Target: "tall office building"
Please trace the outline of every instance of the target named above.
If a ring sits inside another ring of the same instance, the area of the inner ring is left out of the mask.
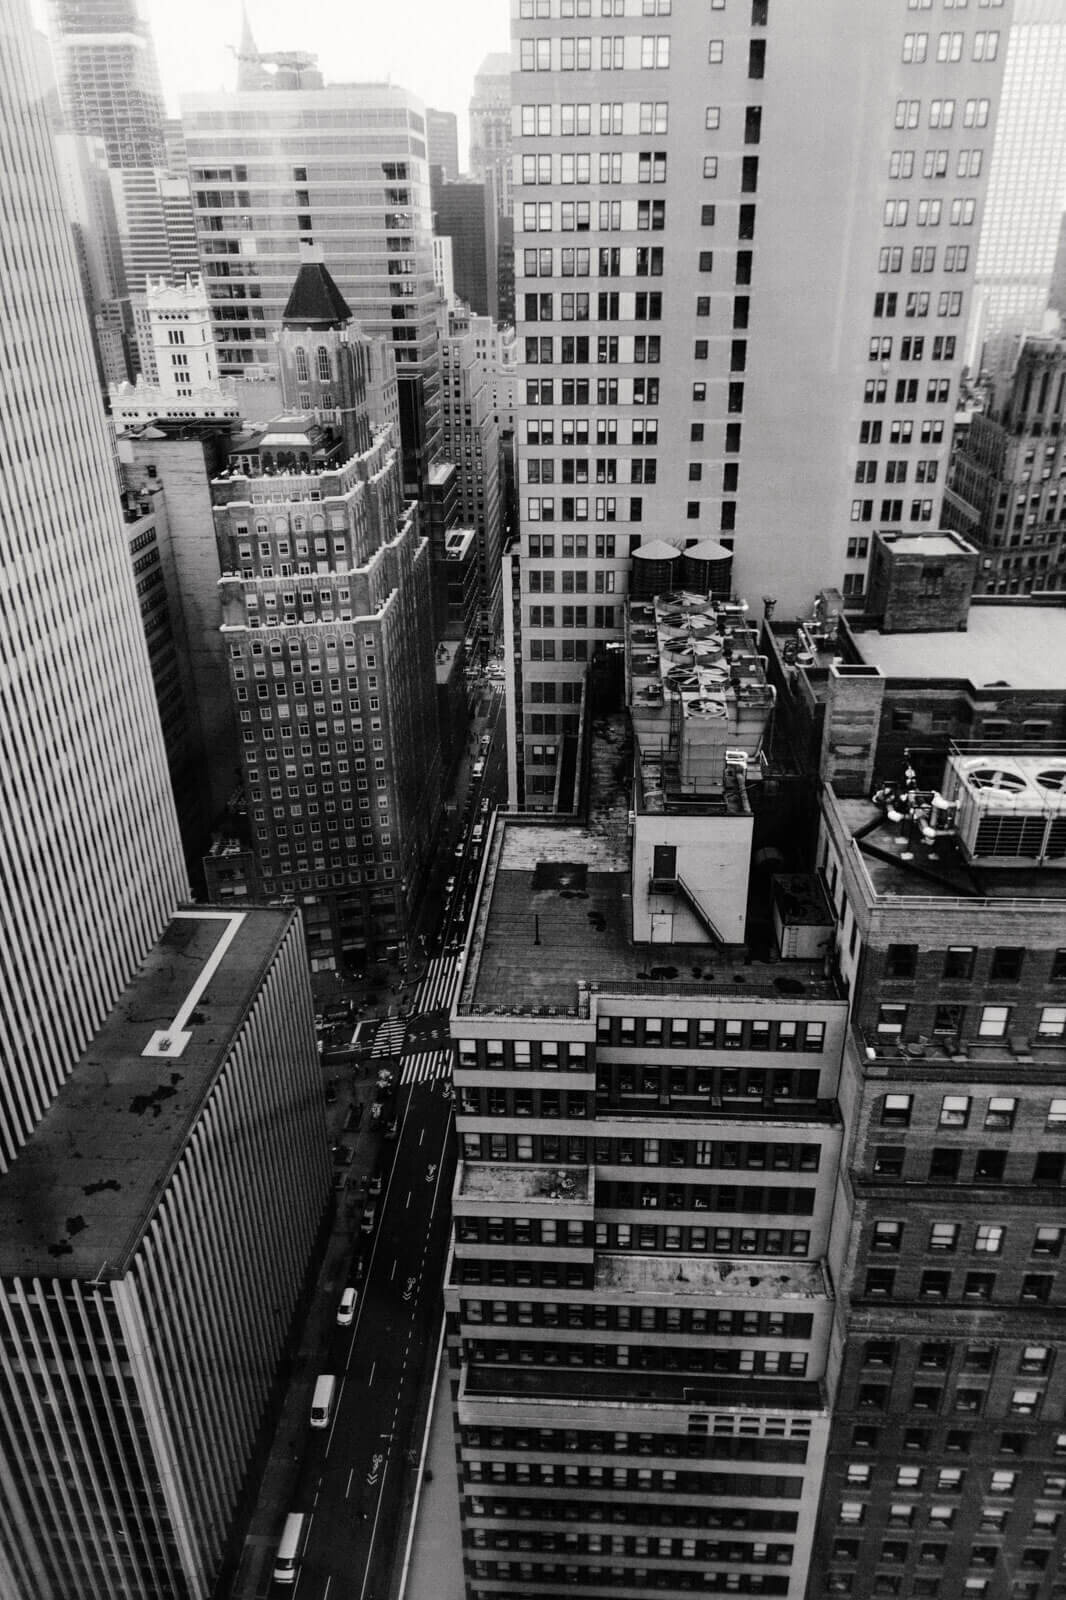
[[[513,207],[511,157],[512,147],[511,56],[497,52],[485,57],[475,77],[473,92],[469,105],[469,171],[474,178],[490,181],[493,189],[495,208],[499,216],[511,216]]]
[[[273,340],[299,266],[301,244],[311,242],[324,253],[336,283],[365,334],[390,341],[396,357],[402,434],[404,490],[414,498],[423,492],[440,442],[440,385],[436,330],[425,112],[421,102],[401,88],[379,84],[300,87],[301,73],[279,71],[272,87],[183,97],[182,110],[203,274],[212,304],[222,375],[237,375],[274,362]]]
[[[114,169],[164,167],[166,163],[165,107],[153,42],[139,0],[53,0],[54,40],[64,113],[72,131],[104,139],[108,163]]]
[[[35,68],[27,11],[21,0],[3,0],[0,11],[0,268],[4,289],[0,320],[6,365],[0,427],[5,469],[0,480],[0,571],[5,594],[0,729],[4,775],[0,889],[0,1048],[5,1064],[0,1090],[0,1161],[9,1162],[46,1111],[78,1056],[161,931],[186,885],[166,761],[103,412],[98,399],[85,309]]]
[[[491,184],[476,180],[445,181],[440,167],[432,170],[431,192],[434,235],[451,239],[455,292],[476,314],[496,317],[498,306],[497,275],[498,241],[498,218],[494,205]]]
[[[13,1167],[0,1178],[0,1444],[0,1589],[7,1600],[78,1596],[78,1600],[206,1600],[214,1592],[229,1530],[270,1399],[275,1372],[301,1304],[306,1269],[329,1194],[330,1172],[310,988],[299,920],[291,910],[217,911],[178,911],[96,1035]]]
[[[122,311],[131,369],[155,380],[144,295],[147,277],[165,277],[179,283],[199,266],[187,174],[168,170],[170,154],[182,158],[167,120],[152,39],[138,0],[53,0],[54,42],[65,125],[72,133],[102,139],[105,148],[121,250],[126,296]]]
[[[523,756],[543,704],[567,706],[595,654],[621,637],[621,605],[639,547],[717,540],[732,553],[738,592],[776,597],[785,613],[805,612],[816,587],[830,583],[861,608],[872,533],[937,526],[1010,7],[973,5],[944,15],[896,0],[861,9],[844,0],[642,7],[641,15],[547,16],[530,0],[513,7],[517,328],[525,376],[518,431],[521,561],[513,745]],[[559,743],[541,738],[538,770],[517,769],[518,804],[548,806],[557,789]]]
[[[1038,332],[1048,301],[1062,215],[1066,208],[1066,3],[1062,0],[1015,0],[1008,36],[998,127],[990,164],[987,198],[979,239],[975,284],[977,313],[982,341],[1009,329]]]
[[[1013,369],[994,381],[984,413],[975,413],[956,441],[944,506],[944,521],[979,548],[981,555],[976,592],[1002,595],[1061,594],[1066,586],[1066,340],[1051,336],[1025,338]]]
[[[430,167],[441,166],[446,181],[456,181],[460,175],[458,152],[458,138],[457,117],[455,113],[426,107],[426,134],[427,156]]]
[[[578,825],[500,818],[489,842],[465,973],[452,1024],[460,1159],[453,1197],[454,1241],[444,1299],[458,1442],[465,1570],[471,1600],[526,1594],[756,1593],[800,1600],[805,1590],[828,1432],[825,1384],[832,1362],[833,1292],[826,1260],[841,1136],[836,1094],[847,1021],[846,997],[826,963],[833,916],[813,873],[752,870],[763,745],[773,703],[754,634],[739,606],[675,592],[632,602],[627,658],[628,714],[600,714],[587,765],[587,818]],[[706,587],[707,572],[691,562],[689,575]]]
[[[478,637],[488,649],[502,628],[501,559],[501,516],[499,434],[487,361],[482,349],[497,331],[490,318],[470,318],[464,311],[450,313],[446,335],[442,339],[444,453],[456,466],[458,499],[457,516],[460,527],[476,530],[478,589]],[[476,336],[471,323],[479,328]]]
[[[232,448],[231,470],[211,484],[221,568],[221,596],[233,700],[240,726],[244,789],[252,835],[252,858],[223,843],[207,862],[210,891],[225,900],[248,893],[248,875],[266,897],[292,896],[302,906],[313,970],[342,970],[395,952],[405,940],[439,821],[441,766],[437,724],[429,545],[415,504],[403,500],[396,428],[370,416],[368,396],[382,353],[351,325],[351,312],[321,260],[308,259],[299,270],[284,312],[278,348],[284,398],[295,408]]]

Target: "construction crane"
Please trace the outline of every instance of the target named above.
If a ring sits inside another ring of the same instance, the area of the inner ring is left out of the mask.
[[[261,53],[257,51],[245,52],[231,45],[227,47],[239,62],[244,62],[263,67],[272,67],[293,71],[300,77],[306,72],[317,69],[317,55],[302,51],[284,51]]]

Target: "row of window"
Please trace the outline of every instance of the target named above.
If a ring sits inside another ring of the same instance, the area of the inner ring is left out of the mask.
[[[935,950],[920,952],[917,944],[894,943],[887,946],[884,958],[884,977],[888,979],[911,979],[920,976],[948,981],[971,981],[976,977],[980,984],[1020,981],[1023,971],[1039,980],[1066,982],[1066,947],[1051,951],[1014,946],[985,949],[967,945],[950,946],[943,952]],[[1040,970],[1034,975],[1031,970],[1034,962]]]
[[[902,1038],[905,1032],[909,1035],[914,1032],[916,1015],[922,1028],[931,1028],[933,1035],[950,1039],[957,1038],[964,1033],[977,1040],[1003,1040],[1017,1031],[1019,1016],[1036,1023],[1035,1043],[1049,1043],[1063,1039],[1066,1024],[1062,1018],[1063,1006],[1043,1006],[1036,1012],[1001,1004],[983,1005],[977,1012],[976,1030],[967,1026],[968,1008],[954,1002],[947,1002],[930,1007],[913,1007],[900,1002],[885,1002],[879,1004],[876,1017],[876,1033],[884,1038]]]
[[[568,1534],[540,1533],[528,1536],[525,1542],[516,1541],[515,1548],[553,1552],[580,1554],[604,1554],[711,1560],[727,1560],[755,1564],[778,1563],[787,1565],[791,1559],[792,1547],[788,1545],[771,1545],[766,1542],[703,1540],[646,1535],[607,1535],[594,1533]],[[499,1535],[491,1539],[485,1530],[481,1530],[481,1544],[471,1541],[472,1548],[511,1549],[511,1535]]]
[[[915,423],[912,419],[894,418],[888,425],[888,442],[895,445],[911,443],[915,436]],[[942,442],[944,435],[944,422],[942,418],[928,418],[917,424],[919,442],[925,444]],[[881,443],[883,435],[883,422],[879,419],[866,419],[860,423],[859,443]]]
[[[591,536],[583,534],[530,533],[526,534],[527,554],[532,559],[554,559],[558,556],[563,559],[587,559],[590,555],[596,559],[615,559],[617,555],[615,534],[596,534]]]
[[[971,197],[952,199],[946,209],[942,199],[920,199],[914,204],[913,219],[911,215],[911,201],[907,198],[888,199],[883,204],[882,221],[885,226],[905,226],[911,220],[919,227],[938,226],[945,214],[951,226],[971,226],[976,220],[976,200]]]
[[[804,1483],[802,1475],[791,1476],[753,1473],[715,1473],[647,1468],[617,1468],[588,1466],[575,1469],[582,1474],[581,1482],[591,1489],[626,1488],[645,1493],[653,1492],[744,1500],[798,1500],[802,1498]],[[470,1502],[473,1516],[495,1516],[513,1519],[523,1516],[520,1501],[507,1499],[497,1502],[491,1511],[475,1495]],[[567,1482],[565,1466],[556,1465],[554,1482],[560,1486]],[[533,1501],[529,1515],[539,1519],[543,1514],[540,1502]],[[597,1520],[586,1505],[580,1510],[583,1520]],[[541,1470],[547,1470],[553,1464],[545,1462]],[[619,1482],[618,1473],[625,1474],[624,1480]]]
[[[592,627],[613,630],[616,625],[616,608],[612,606],[579,606],[565,605],[559,607],[532,605],[528,608],[528,627],[532,629],[545,628]]]
[[[615,1250],[643,1249],[698,1254],[807,1257],[810,1251],[810,1230],[769,1227],[731,1227],[698,1225],[657,1227],[620,1222],[595,1224],[596,1248]],[[459,1281],[466,1283],[528,1283],[533,1264],[507,1261],[485,1263],[464,1258],[459,1267]],[[531,1223],[526,1227],[516,1221],[511,1243],[528,1246],[534,1242]],[[584,1269],[567,1264],[565,1274],[568,1287],[586,1287]],[[456,1228],[459,1242],[482,1242],[482,1235],[465,1222]],[[489,1219],[488,1242],[503,1242],[502,1219]],[[558,1266],[549,1262],[553,1282],[558,1282]],[[548,1281],[542,1274],[539,1280],[543,1285]]]
[[[935,50],[935,60],[940,63],[958,63],[964,58],[965,34],[961,31],[943,31],[936,37]],[[998,30],[980,29],[972,33],[970,58],[975,62],[996,61],[999,51],[1000,34]],[[923,31],[904,33],[902,41],[901,58],[904,63],[919,64],[929,59],[930,35]]]
[[[992,1149],[974,1150],[939,1146],[929,1152],[925,1170],[920,1176],[930,1183],[971,1182],[976,1185],[1007,1183],[1019,1187],[1034,1184],[1040,1186],[1062,1186],[1066,1175],[1066,1154],[1052,1151],[1039,1152],[1032,1158],[1030,1152],[1010,1152]],[[875,1146],[872,1170],[874,1177],[885,1179],[903,1178],[904,1174],[905,1151],[903,1146],[879,1146]],[[920,1152],[914,1151],[908,1167],[907,1176],[913,1181],[919,1175],[915,1170]],[[964,1154],[966,1158],[966,1171],[962,1170]],[[1009,1159],[1011,1169],[1009,1175],[1006,1167]]]
[[[597,1093],[613,1103],[628,1097],[657,1097],[664,1107],[674,1100],[710,1097],[713,1108],[718,1100],[760,1101],[764,1104],[776,1104],[793,1100],[814,1102],[818,1097],[820,1080],[817,1071],[787,1071],[779,1067],[771,1072],[753,1068],[743,1070],[700,1063],[690,1066],[657,1063],[636,1068],[630,1062],[602,1063],[597,1068]]]
[[[945,245],[941,259],[943,272],[963,272],[968,270],[970,245]],[[911,248],[910,269],[912,273],[930,273],[936,269],[937,249],[936,245],[918,245]],[[878,254],[878,271],[882,274],[898,273],[902,271],[904,259],[904,246],[882,246]]]
[[[663,101],[637,102],[601,102],[597,107],[592,103],[575,103],[567,102],[522,104],[519,111],[522,137],[591,136],[596,124],[600,136],[664,134],[668,131],[668,103]]]
[[[935,179],[948,177],[951,152],[945,149],[928,149],[923,154],[920,176],[924,179]],[[915,150],[909,149],[890,151],[888,177],[894,180],[907,180],[915,175]],[[983,149],[961,149],[956,152],[955,175],[960,178],[971,178],[980,176],[983,163]]]
[[[968,1247],[963,1240],[962,1224],[952,1221],[931,1223],[925,1248],[930,1251],[953,1253],[960,1248],[969,1248],[979,1253],[1000,1254],[1006,1238],[1006,1225],[995,1222],[976,1223]],[[873,1224],[870,1236],[870,1249],[883,1253],[897,1253],[901,1250],[905,1224],[895,1219],[876,1219]],[[1029,1245],[1029,1254],[1057,1257],[1061,1254],[1064,1231],[1062,1226],[1046,1224],[1037,1226]]]
[[[950,1094],[941,1096],[938,1126],[964,1128],[969,1127],[975,1104],[983,1107],[982,1124],[984,1128],[1003,1131],[1014,1127],[1019,1105],[1018,1097],[995,1095],[975,1102],[974,1097],[962,1094]],[[880,1103],[880,1121],[882,1126],[909,1126],[914,1108],[914,1095],[907,1093],[892,1093],[884,1096]],[[1066,1097],[1053,1097],[1041,1109],[1046,1129],[1066,1132]],[[1066,1006],[1043,1009],[1054,1014],[1051,1025],[1055,1031],[1048,1037],[1061,1037],[1066,1026]],[[1034,1111],[1038,1109],[1035,1102],[1027,1100],[1027,1106]]]
[[[954,124],[957,101],[953,98],[933,98],[928,103],[927,125],[931,128],[950,128]],[[963,102],[961,124],[965,128],[988,126],[991,109],[991,101],[984,97],[968,98]],[[894,124],[897,129],[915,129],[921,124],[922,101],[918,99],[898,99],[895,107]]]
[[[895,404],[919,403],[919,380],[914,378],[902,378],[895,381],[893,394]],[[951,394],[951,380],[946,378],[927,380],[924,399],[928,403],[948,404]],[[863,398],[864,404],[885,404],[888,398],[888,380],[884,377],[865,380]]]
[[[663,246],[611,247],[565,247],[555,250],[550,246],[525,247],[520,258],[523,278],[582,277],[620,278],[624,276],[662,277],[664,268]],[[588,294],[561,292],[559,296],[558,320],[588,320]],[[714,222],[715,207],[705,205],[701,210],[701,218],[705,226]],[[528,317],[528,302],[541,297],[526,294],[527,311],[526,320],[542,320],[538,303],[536,319]]]
[[[932,483],[937,481],[939,464],[936,458],[914,460],[913,464],[907,459],[889,460],[881,462],[876,458],[863,458],[856,462],[854,478],[856,483],[877,483],[879,466],[884,465],[884,482],[898,484],[907,482],[910,465],[914,465],[914,479],[916,483]]]
[[[925,291],[913,291],[906,294],[904,304],[904,315],[909,318],[920,319],[928,316],[933,305],[930,293]],[[943,290],[938,293],[935,305],[935,315],[942,317],[961,316],[962,304],[962,291]],[[874,316],[889,318],[896,316],[897,296],[895,292],[875,294]]]
[[[921,1273],[915,1289],[910,1290],[919,1300],[934,1301],[954,1300],[958,1301],[1010,1303],[1013,1298],[1023,1303],[1050,1304],[1054,1276],[1049,1273],[1025,1273],[1015,1282],[1016,1275],[1010,1274],[1008,1280],[1008,1292],[1001,1289],[997,1295],[997,1273],[977,1271],[964,1272],[961,1278],[944,1269],[929,1269]],[[863,1290],[867,1297],[904,1299],[912,1297],[906,1291],[897,1288],[898,1272],[892,1268],[868,1268]]]
[[[670,35],[600,37],[597,42],[590,36],[565,35],[560,37],[523,38],[519,40],[519,70],[524,72],[581,71],[594,71],[594,59],[599,70],[620,70],[624,68],[667,69],[670,63]],[[593,48],[598,41],[598,50]]]
[[[921,361],[926,355],[926,337],[918,335],[907,335],[899,339],[898,358],[902,361]],[[930,342],[929,354],[934,361],[950,361],[955,358],[956,336],[951,335],[933,336]],[[870,338],[868,344],[868,360],[885,362],[892,358],[894,343],[892,336],[876,335]]]
[[[600,1045],[687,1048],[763,1050],[820,1052],[824,1049],[826,1025],[822,1020],[802,1022],[790,1019],[741,1018],[710,1018],[613,1016],[602,1014],[597,1018],[597,1041]]]
[[[555,157],[550,154],[528,154],[521,157],[521,182],[523,186],[551,185],[556,182],[564,185],[642,183],[665,182],[667,177],[667,152],[648,151],[631,153],[600,151],[594,173],[592,153],[562,153]],[[662,103],[663,118],[665,122],[666,103]]]
[[[988,1475],[984,1487],[984,1492],[994,1497],[1009,1497],[1016,1493],[1019,1482],[1019,1473],[1009,1469],[994,1468]],[[1066,1476],[1059,1473],[1045,1474],[1037,1493],[1043,1498],[1058,1500],[1066,1498]],[[867,1503],[860,1501],[844,1501],[841,1505],[838,1520],[844,1523],[863,1523],[868,1508]]]

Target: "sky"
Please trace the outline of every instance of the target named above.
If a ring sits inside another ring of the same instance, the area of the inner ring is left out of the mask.
[[[459,113],[461,159],[466,149],[466,111],[475,75],[486,53],[509,50],[509,0],[372,0],[322,0],[304,10],[287,0],[246,0],[256,45],[263,52],[298,49],[317,53],[327,81],[391,81],[412,91],[429,105]],[[234,87],[236,62],[227,45],[238,45],[241,26],[241,0],[145,0],[170,109],[175,113],[180,92]]]

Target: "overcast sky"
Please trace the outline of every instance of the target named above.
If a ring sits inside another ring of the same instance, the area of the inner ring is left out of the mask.
[[[295,49],[316,52],[328,81],[391,81],[411,90],[429,105],[459,113],[461,161],[466,159],[466,111],[476,71],[487,53],[509,50],[509,0],[328,0],[295,7],[290,0],[246,0],[257,47],[264,52]],[[142,0],[151,23],[169,108],[175,115],[180,92],[234,87],[236,62],[227,45],[238,46],[241,24],[241,0]]]

